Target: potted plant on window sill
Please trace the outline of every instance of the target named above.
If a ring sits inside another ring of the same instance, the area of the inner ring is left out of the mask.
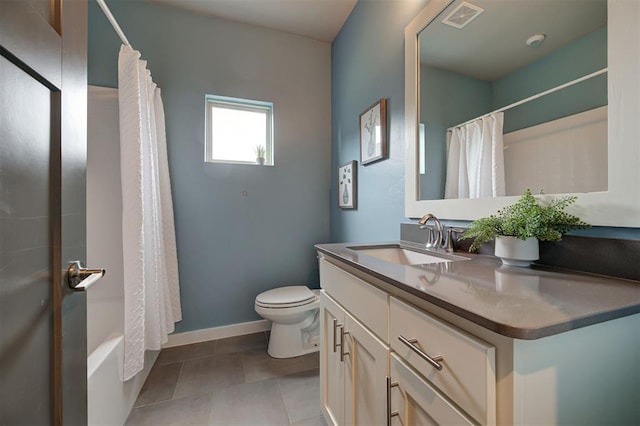
[[[501,258],[504,265],[527,267],[534,261],[539,259],[538,241],[561,241],[562,235],[572,230],[587,228],[591,226],[579,218],[566,212],[565,209],[577,200],[577,196],[564,196],[542,204],[532,195],[530,190],[526,189],[519,200],[514,204],[503,208],[494,215],[473,221],[460,239],[475,238],[469,250],[475,250],[485,243],[495,239],[495,255]]]
[[[255,147],[256,159],[256,164],[260,165],[264,165],[265,161],[265,155],[266,151],[264,146],[262,145],[258,145]]]

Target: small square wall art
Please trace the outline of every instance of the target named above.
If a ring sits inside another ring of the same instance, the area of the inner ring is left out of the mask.
[[[339,167],[338,168],[338,207],[345,209],[355,209],[357,205],[357,161],[350,161],[350,162]]]
[[[364,165],[387,158],[387,138],[386,107],[386,99],[382,98],[363,112],[360,116],[360,142],[361,164]]]

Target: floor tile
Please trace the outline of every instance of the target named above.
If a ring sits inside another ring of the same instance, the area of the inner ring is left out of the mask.
[[[179,398],[226,388],[226,387],[243,382],[243,372],[240,357],[234,354],[223,354],[210,357],[186,361],[183,364],[182,370],[175,389],[174,398]]]
[[[319,370],[315,369],[278,378],[285,406],[291,423],[296,423],[304,420],[318,417],[322,415],[320,408],[320,395]]]
[[[327,422],[325,421],[324,417],[320,416],[321,417],[317,417],[310,419],[308,419],[291,425],[294,426],[327,426]]]
[[[211,395],[207,394],[197,396],[168,401],[136,408],[132,410],[125,424],[129,426],[135,426],[152,425],[156,426],[173,425],[202,425],[207,424],[211,402]]]
[[[170,364],[156,364],[152,369],[133,407],[135,407],[172,399],[182,365],[182,363],[174,363]]]
[[[319,351],[316,352],[304,355],[305,361],[311,367],[315,368],[319,368],[320,367],[320,363],[319,358],[320,360],[320,355]]]
[[[158,361],[152,370],[127,421],[127,425],[198,425],[202,424],[225,425],[269,425],[326,426],[320,410],[319,369],[319,352],[288,359],[272,359],[267,353],[267,333],[262,332],[253,334],[165,349],[161,351]]]
[[[291,374],[314,369],[319,368],[319,358],[318,353],[309,354],[294,358],[280,359],[273,358],[268,355],[265,350],[256,350],[240,353],[245,377],[245,382],[249,383]]]
[[[210,425],[257,425],[264,426],[268,425],[281,426],[289,424],[287,415],[276,378],[259,382],[235,385],[213,393],[211,408]]]
[[[268,341],[264,332],[259,332],[259,333],[230,337],[231,338],[220,339],[216,341],[216,354],[231,353],[244,352],[242,351],[261,349],[266,350]]]
[[[162,349],[159,355],[156,364],[165,364],[172,363],[206,357],[215,355],[215,349],[216,341],[209,341],[186,345]]]

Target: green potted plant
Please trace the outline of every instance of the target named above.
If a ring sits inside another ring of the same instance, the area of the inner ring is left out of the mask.
[[[531,262],[539,259],[538,241],[560,241],[563,234],[572,230],[587,228],[591,226],[579,218],[566,212],[565,209],[577,200],[577,196],[565,196],[551,200],[543,204],[531,194],[530,190],[526,189],[519,200],[514,204],[503,208],[494,215],[473,221],[460,238],[474,238],[469,251],[475,250],[485,243],[495,239],[495,255],[501,258],[504,264],[514,266],[529,266]]]
[[[256,163],[260,165],[264,165],[265,161],[265,155],[266,151],[264,146],[262,145],[257,145],[254,150],[255,150],[256,158]]]

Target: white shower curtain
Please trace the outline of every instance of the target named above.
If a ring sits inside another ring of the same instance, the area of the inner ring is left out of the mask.
[[[167,340],[167,335],[174,330],[174,323],[181,320],[177,260],[173,211],[167,158],[164,114],[160,90],[152,80],[145,61],[140,60],[140,53],[123,44],[120,50],[118,68],[121,174],[123,199],[123,245],[125,304],[125,327],[124,380],[128,380],[144,368],[144,350],[159,350]]]
[[[496,197],[505,195],[505,188],[503,130],[503,118],[504,114],[501,112],[488,115],[465,125],[454,128],[448,136],[446,181],[445,182],[445,198],[473,198]]]

